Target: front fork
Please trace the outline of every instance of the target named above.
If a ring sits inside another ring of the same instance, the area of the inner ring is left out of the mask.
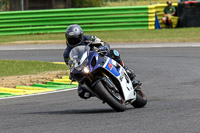
[[[89,82],[87,85],[86,81],[85,83],[82,84],[84,88],[88,91],[94,96],[95,96],[100,99],[102,100],[98,94],[94,91],[93,92],[93,88],[98,82],[102,82],[107,86],[114,91],[114,92],[119,93],[119,91],[116,86],[111,82],[113,81],[111,81],[107,78],[103,76],[99,78],[94,82],[92,82],[91,76],[90,78],[89,76],[87,81]],[[88,85],[89,84],[92,84],[90,85],[92,86]]]

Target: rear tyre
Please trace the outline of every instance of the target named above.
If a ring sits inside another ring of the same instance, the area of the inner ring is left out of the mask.
[[[145,95],[141,89],[137,90],[135,90],[136,92],[136,99],[131,105],[135,107],[136,108],[140,108],[144,107],[147,103],[147,99]]]
[[[101,81],[99,81],[94,87],[95,91],[101,98],[103,100],[116,111],[118,112],[122,112],[125,111],[126,107],[124,102],[122,98],[121,99],[121,101],[119,97],[117,98],[115,93],[114,95],[105,88],[107,87],[103,85]],[[121,97],[120,95],[119,94],[117,95]]]

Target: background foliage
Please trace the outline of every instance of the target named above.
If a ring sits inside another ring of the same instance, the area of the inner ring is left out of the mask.
[[[72,0],[72,7],[74,8],[89,7],[101,7],[102,5],[102,0]]]
[[[160,3],[166,3],[167,0],[71,0],[71,4],[72,8],[76,8],[93,7],[102,7],[122,6],[129,6],[144,5],[148,5]],[[0,11],[7,11],[11,10],[10,4],[15,6],[21,6],[21,0],[0,0]],[[55,2],[54,4],[60,1],[61,4],[63,4],[62,2],[66,1],[64,0],[54,0]],[[173,2],[177,2],[177,0],[170,0]],[[39,4],[43,3],[42,2],[41,0]],[[62,8],[66,6],[64,6],[59,7]],[[49,8],[45,7],[43,8],[47,9]],[[54,8],[60,8],[58,7],[54,6],[56,7]],[[48,0],[50,1],[52,0]]]

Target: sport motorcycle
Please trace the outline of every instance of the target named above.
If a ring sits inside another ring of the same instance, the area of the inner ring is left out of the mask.
[[[94,45],[90,44],[91,45],[84,45],[78,46],[74,48],[70,51],[68,64],[70,69],[70,78],[72,81],[76,81],[81,85],[89,92],[90,92],[92,96],[96,97],[103,101],[103,103],[106,103],[116,111],[119,112],[125,111],[126,107],[127,104],[131,104],[132,106],[136,108],[140,108],[144,107],[147,103],[147,99],[144,93],[141,89],[141,84],[137,86],[133,86],[132,82],[129,77],[125,70],[121,65],[111,58],[105,55],[105,51],[98,51],[98,50]]]

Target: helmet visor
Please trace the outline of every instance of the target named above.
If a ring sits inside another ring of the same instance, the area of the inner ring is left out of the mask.
[[[69,45],[76,45],[80,44],[82,39],[80,38],[68,38],[67,40]]]

